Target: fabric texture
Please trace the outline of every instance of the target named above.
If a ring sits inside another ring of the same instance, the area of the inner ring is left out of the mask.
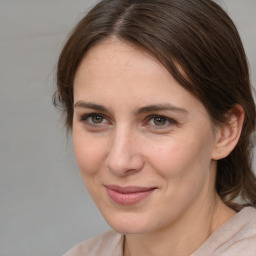
[[[247,207],[243,209],[217,230],[190,256],[256,256],[256,210],[252,207]],[[124,236],[114,231],[110,231],[95,237],[83,242],[62,256],[123,256],[123,250]]]

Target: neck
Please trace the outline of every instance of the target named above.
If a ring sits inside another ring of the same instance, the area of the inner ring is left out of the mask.
[[[192,254],[211,234],[232,217],[234,216],[235,212],[226,206],[215,193],[210,201],[208,197],[202,205],[196,205],[191,209],[190,209],[174,223],[167,227],[165,227],[159,230],[143,234],[128,234],[125,239],[124,256],[137,256],[135,255],[160,256],[172,255],[175,256],[187,256]]]

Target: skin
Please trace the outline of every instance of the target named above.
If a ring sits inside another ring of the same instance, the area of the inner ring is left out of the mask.
[[[179,85],[161,63],[149,54],[127,43],[112,38],[98,44],[89,50],[83,59],[77,71],[74,82],[74,102],[73,135],[74,148],[79,168],[86,187],[101,212],[110,225],[119,232],[125,234],[125,242],[124,255],[155,255],[160,256],[165,255],[185,256],[192,253],[219,227],[236,213],[226,206],[217,195],[215,189],[216,161],[230,152],[237,142],[235,135],[239,137],[239,128],[236,133],[230,128],[217,127],[213,124],[207,111],[200,101]],[[155,188],[149,196],[135,204],[127,205],[121,205],[113,201],[109,196],[106,189],[107,185],[150,187]],[[237,125],[236,116],[231,113],[231,118]]]

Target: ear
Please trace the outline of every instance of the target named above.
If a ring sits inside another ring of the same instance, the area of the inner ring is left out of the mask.
[[[243,125],[244,119],[244,111],[241,105],[235,105],[231,110],[227,112],[226,116],[227,120],[227,122],[219,127],[217,127],[215,145],[212,154],[212,159],[214,160],[218,160],[222,159],[226,157],[230,154],[237,144],[239,140]]]

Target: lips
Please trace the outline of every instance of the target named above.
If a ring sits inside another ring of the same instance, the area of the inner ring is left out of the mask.
[[[122,205],[131,205],[135,204],[148,197],[156,188],[157,187],[139,187],[135,186],[125,187],[121,187],[114,185],[108,185],[110,186],[106,186],[107,191],[110,198],[116,203]]]

